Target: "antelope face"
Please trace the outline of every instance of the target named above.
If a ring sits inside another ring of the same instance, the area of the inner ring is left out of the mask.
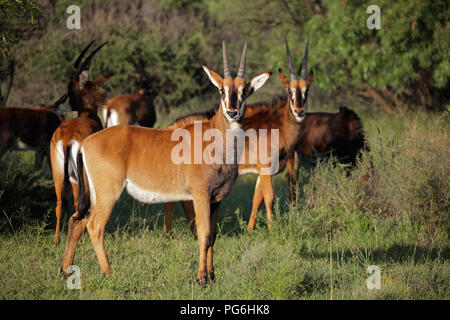
[[[313,71],[310,72],[306,77],[307,71],[309,39],[306,45],[305,52],[301,68],[301,75],[299,80],[296,79],[296,75],[294,69],[292,59],[286,37],[285,39],[286,49],[289,62],[290,80],[288,80],[285,74],[279,69],[280,76],[280,80],[283,84],[287,93],[289,102],[290,109],[294,117],[297,122],[301,122],[305,119],[306,112],[308,91],[313,81]]]
[[[313,81],[313,74],[312,70],[308,76],[306,81],[301,79],[299,80],[288,81],[288,80],[280,68],[280,79],[284,86],[287,93],[290,107],[290,109],[296,121],[300,122],[304,120],[306,114],[307,100],[309,88]]]
[[[239,121],[243,117],[245,109],[245,101],[250,95],[264,85],[266,81],[270,78],[272,72],[265,72],[253,78],[250,82],[246,83],[244,78],[245,68],[245,64],[247,49],[247,43],[246,41],[244,48],[238,73],[235,78],[232,77],[228,67],[225,43],[223,43],[224,73],[224,78],[212,70],[205,66],[202,67],[212,83],[218,88],[220,95],[220,103],[222,111],[226,119],[231,123]]]

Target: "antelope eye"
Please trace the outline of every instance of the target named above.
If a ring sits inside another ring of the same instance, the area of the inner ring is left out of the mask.
[[[292,92],[289,88],[288,93],[288,95],[291,100],[292,100]]]

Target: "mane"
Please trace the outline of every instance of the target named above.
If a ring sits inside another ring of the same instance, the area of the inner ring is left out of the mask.
[[[193,112],[183,116],[179,117],[168,126],[167,129],[174,129],[184,127],[194,122],[195,121],[206,121],[212,119],[213,117],[217,112],[219,108],[219,104],[217,104],[210,109],[206,111],[200,112]]]
[[[245,115],[245,117],[250,117],[254,115],[259,112],[271,110],[281,107],[285,104],[286,100],[286,97],[280,96],[273,98],[272,102],[268,103],[266,102],[262,102],[249,105],[246,106]]]

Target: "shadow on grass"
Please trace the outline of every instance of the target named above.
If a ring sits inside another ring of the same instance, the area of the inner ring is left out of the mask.
[[[367,265],[367,263],[404,263],[412,260],[416,263],[424,263],[430,260],[440,260],[445,261],[450,258],[450,249],[448,246],[432,247],[424,247],[413,245],[408,245],[394,244],[386,248],[356,249],[346,249],[337,251],[333,251],[333,261],[339,262],[359,262],[363,265]],[[329,259],[329,252],[320,250],[310,250],[304,247],[303,246],[299,252],[300,256],[312,256],[316,259]]]

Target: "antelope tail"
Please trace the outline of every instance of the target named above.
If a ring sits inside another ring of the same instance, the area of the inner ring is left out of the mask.
[[[67,206],[71,191],[71,186],[69,178],[69,172],[68,168],[69,164],[69,157],[71,153],[71,149],[72,145],[71,146],[70,142],[66,148],[64,155],[64,172],[63,183],[61,191],[61,197],[63,209],[64,211],[64,208],[67,208]]]
[[[78,204],[77,211],[78,213],[77,220],[83,219],[86,215],[89,209],[90,205],[90,196],[88,192],[89,191],[89,187],[85,185],[84,167],[83,160],[83,156],[80,150],[77,155],[77,165],[79,184]]]

